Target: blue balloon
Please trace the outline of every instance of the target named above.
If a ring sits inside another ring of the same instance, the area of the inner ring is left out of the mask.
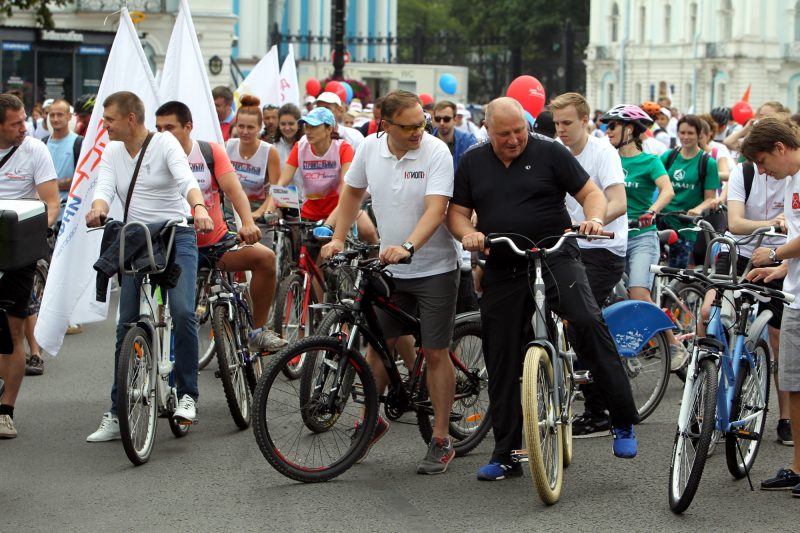
[[[354,94],[353,90],[350,84],[344,81],[340,81],[339,83],[345,88],[346,94],[346,103],[349,104],[353,98]]]
[[[453,74],[446,73],[440,76],[439,85],[442,91],[449,95],[453,95],[457,92],[458,83],[456,78]]]
[[[527,111],[524,111],[525,116],[528,123],[531,128],[535,126],[535,120],[531,113]]]

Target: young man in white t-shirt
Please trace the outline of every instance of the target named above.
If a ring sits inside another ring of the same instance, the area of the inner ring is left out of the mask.
[[[784,216],[788,234],[787,242],[774,248],[762,247],[755,250],[752,256],[754,265],[759,266],[780,263],[777,267],[755,268],[750,273],[748,279],[769,282],[775,279],[784,278],[783,291],[793,294],[795,298],[784,310],[781,325],[780,354],[781,360],[778,369],[778,379],[782,389],[789,393],[789,409],[794,443],[793,460],[789,467],[780,469],[774,478],[762,481],[761,487],[765,490],[791,490],[793,496],[800,497],[800,385],[800,128],[785,119],[771,116],[762,119],[755,123],[742,145],[742,154],[757,165],[759,173],[786,180],[784,200]]]
[[[428,367],[428,382],[435,422],[432,439],[426,456],[416,470],[421,474],[444,473],[455,454],[449,431],[449,415],[453,402],[455,379],[448,352],[453,330],[459,276],[457,244],[443,223],[454,182],[452,157],[446,144],[424,131],[426,122],[419,97],[407,91],[394,91],[386,96],[381,105],[382,128],[386,135],[366,137],[346,175],[339,203],[339,218],[333,238],[321,251],[324,258],[343,250],[346,231],[355,219],[367,188],[370,192],[382,242],[381,260],[388,265],[397,287],[391,298],[399,307],[412,312],[418,305],[420,314],[422,343]],[[375,376],[378,389],[381,394],[388,383],[388,377],[377,354],[369,347],[367,357]],[[397,337],[409,334],[384,315],[379,317],[391,350]],[[381,417],[371,444],[377,441],[388,430],[388,425]],[[412,257],[411,264],[397,264]]]
[[[587,131],[590,108],[585,98],[577,93],[565,93],[553,99],[550,104],[558,138],[566,146],[606,197],[607,205],[606,216],[602,222],[606,231],[614,232],[614,239],[593,241],[585,240],[578,241],[589,284],[597,304],[601,309],[614,287],[620,280],[625,270],[627,237],[627,207],[624,174],[617,150],[606,141],[589,135]],[[587,386],[584,390],[586,411],[573,422],[573,435],[578,438],[610,434],[610,423],[603,398],[595,387]],[[572,221],[579,224],[586,219],[582,206],[572,196],[566,195],[566,205]]]
[[[12,95],[0,94],[0,199],[39,198],[47,204],[48,225],[54,224],[59,212],[59,201],[56,171],[46,146],[39,140],[26,135],[26,116],[22,101]],[[31,314],[29,307],[36,262],[16,271],[4,272],[0,280],[0,299],[10,300],[11,304],[4,305],[13,343],[13,351],[9,354],[0,354],[0,373],[5,389],[0,398],[0,438],[15,438],[18,434],[13,422],[14,407],[25,371],[24,327],[26,318]]]

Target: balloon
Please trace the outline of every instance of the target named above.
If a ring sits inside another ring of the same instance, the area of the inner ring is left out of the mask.
[[[420,92],[419,97],[422,102],[423,106],[426,105],[430,104],[434,102],[434,97],[427,93],[421,93]]]
[[[535,120],[531,113],[527,111],[524,112],[527,121],[530,127],[532,128],[535,124]]]
[[[312,78],[307,81],[305,86],[307,94],[311,96],[315,97],[319,95],[322,89],[321,84],[317,79]]]
[[[440,88],[443,92],[449,95],[454,95],[457,90],[458,84],[457,80],[454,75],[447,73],[440,76],[439,83]]]
[[[534,76],[523,75],[512,81],[507,90],[507,96],[516,99],[526,111],[530,112],[533,117],[537,116],[544,106],[545,100],[545,92],[541,83]]]
[[[748,120],[754,116],[753,110],[749,103],[745,101],[739,101],[732,107],[731,111],[732,117],[735,121],[741,125],[744,125]]]
[[[324,90],[327,92],[331,92],[335,94],[339,97],[343,104],[347,101],[347,93],[345,88],[342,83],[338,81],[333,80],[328,82],[325,86]]]
[[[348,83],[344,81],[342,81],[338,83],[344,87],[344,88],[346,92],[346,103],[349,104],[353,98],[353,91],[352,86]],[[345,102],[345,100],[342,101]]]

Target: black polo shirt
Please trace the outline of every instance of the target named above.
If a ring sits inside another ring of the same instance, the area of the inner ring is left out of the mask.
[[[475,210],[478,217],[478,230],[485,234],[494,233],[514,233],[524,236],[543,247],[552,246],[556,240],[547,238],[561,235],[572,223],[565,205],[565,194],[574,195],[583,188],[590,177],[566,147],[544,136],[531,133],[524,152],[506,168],[494,152],[490,143],[476,145],[463,154],[456,172],[452,203]],[[496,268],[526,264],[501,245],[487,257],[487,266]],[[530,247],[530,243],[524,239],[512,237],[520,248]]]

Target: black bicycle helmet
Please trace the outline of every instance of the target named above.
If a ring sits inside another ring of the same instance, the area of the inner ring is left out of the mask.
[[[711,110],[710,114],[716,123],[721,126],[726,125],[732,118],[731,108],[726,107],[716,107]]]
[[[92,113],[95,105],[96,99],[96,94],[92,93],[87,93],[78,98],[75,103],[75,112],[80,114],[83,113]]]

